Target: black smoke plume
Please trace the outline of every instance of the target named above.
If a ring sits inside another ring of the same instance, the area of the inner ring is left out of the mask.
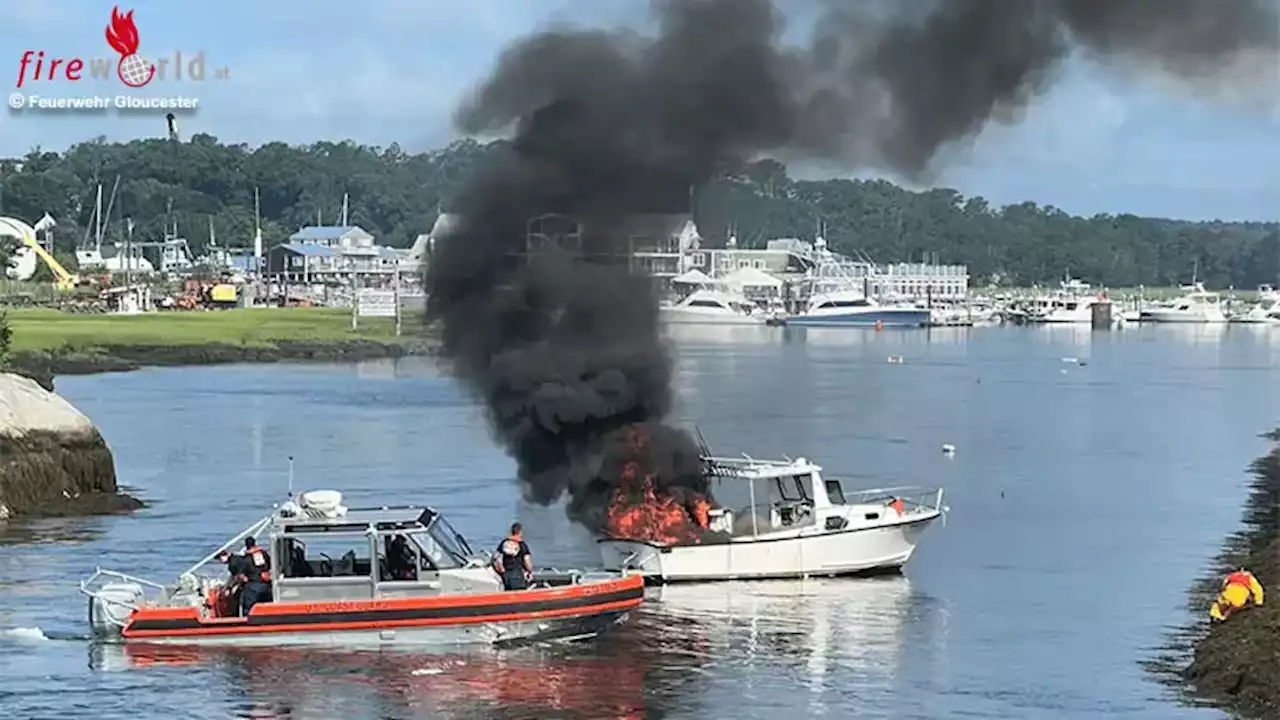
[[[1276,3],[1259,0],[966,0],[891,2],[828,2],[817,5],[818,20],[807,44],[791,48],[782,42],[784,16],[769,0],[654,0],[656,31],[551,29],[519,41],[503,52],[492,74],[457,113],[458,127],[470,135],[514,128],[514,140],[467,184],[453,205],[461,225],[437,241],[427,278],[430,317],[442,323],[443,351],[455,374],[484,400],[497,438],[517,461],[528,496],[546,504],[569,492],[571,517],[599,530],[625,446],[621,433],[636,423],[648,429],[659,489],[677,484],[704,491],[695,445],[687,434],[663,425],[672,405],[672,365],[660,334],[653,286],[629,271],[625,260],[633,213],[686,212],[688,190],[763,154],[841,161],[849,168],[882,167],[916,179],[926,174],[941,147],[975,136],[992,118],[1005,118],[1049,87],[1062,61],[1075,53],[1112,67],[1179,80],[1194,91],[1239,81],[1250,67],[1275,67]],[[557,236],[571,248],[522,257],[529,237]],[[581,220],[580,233],[546,228],[562,221],[529,222],[550,212]]]

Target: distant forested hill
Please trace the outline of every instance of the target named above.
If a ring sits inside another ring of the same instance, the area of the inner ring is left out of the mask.
[[[1255,223],[1194,223],[1120,215],[1074,217],[1052,207],[1026,203],[1001,208],[947,188],[914,193],[884,181],[791,180],[782,164],[765,159],[696,191],[695,204],[699,228],[710,244],[721,244],[732,226],[742,246],[759,245],[771,237],[812,237],[821,221],[832,249],[846,253],[856,249],[878,261],[919,260],[928,252],[940,262],[968,264],[975,277],[1002,276],[1009,283],[1053,282],[1068,273],[1107,287],[1173,285],[1188,282],[1194,267],[1209,286],[1247,288],[1276,281],[1280,268],[1280,225]],[[254,187],[259,187],[266,242],[278,243],[303,224],[336,224],[344,191],[349,194],[350,219],[390,245],[405,246],[431,226],[438,211],[491,147],[466,139],[439,151],[410,155],[395,146],[375,149],[350,142],[321,142],[303,147],[274,143],[255,148],[223,144],[210,135],[196,135],[188,141],[142,140],[122,144],[97,141],[77,145],[62,153],[35,150],[18,163],[0,163],[0,214],[36,221],[47,211],[57,220],[56,241],[66,251],[85,237],[98,182],[103,183],[104,205],[117,175],[120,179],[108,235],[122,232],[124,215],[135,221],[135,238],[159,238],[170,203],[180,231],[198,251],[207,240],[211,221],[219,244],[248,245],[252,239]]]

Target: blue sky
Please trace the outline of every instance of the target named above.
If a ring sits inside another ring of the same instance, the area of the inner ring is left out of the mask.
[[[199,113],[179,120],[182,133],[207,132],[232,142],[335,140],[349,138],[382,146],[395,142],[411,152],[441,146],[456,138],[449,116],[460,97],[485,74],[504,44],[548,22],[613,23],[645,17],[643,0],[365,0],[355,3],[332,0],[222,0],[216,3],[136,1],[121,8],[134,9],[143,55],[154,61],[177,50],[204,50],[209,68],[229,67],[228,80],[164,84],[163,89],[200,97]],[[1280,220],[1280,112],[1274,102],[1250,109],[1194,101],[1184,94],[1108,74],[1085,62],[1068,65],[1059,84],[1009,126],[991,126],[971,147],[956,152],[938,182],[1003,203],[1033,200],[1076,213],[1121,212],[1198,219]],[[12,90],[23,49],[42,50],[51,56],[111,57],[103,35],[114,3],[100,0],[6,0],[0,15],[0,66],[7,66]],[[13,113],[0,112],[0,156],[17,156],[38,145],[55,150],[98,135],[119,139],[164,135],[163,118]],[[29,83],[23,90],[49,95],[111,94],[118,84]],[[806,173],[829,177],[833,171],[811,169]]]

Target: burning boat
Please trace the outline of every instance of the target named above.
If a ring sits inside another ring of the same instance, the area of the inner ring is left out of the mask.
[[[803,458],[779,460],[703,457],[710,494],[663,495],[656,490],[652,477],[623,476],[622,488],[639,483],[639,493],[620,490],[608,514],[606,526],[597,541],[605,568],[638,574],[653,582],[697,581],[846,575],[898,570],[910,559],[924,530],[944,514],[943,490],[910,487],[847,491],[839,479],[823,477],[821,467]]]
[[[589,637],[623,621],[643,600],[644,580],[615,572],[543,571],[535,573],[530,589],[506,592],[487,555],[478,554],[438,511],[426,506],[346,508],[338,491],[313,491],[287,501],[181,575],[175,585],[167,586],[100,568],[79,587],[89,598],[89,623],[96,639],[118,642],[261,645],[503,644],[533,640]],[[246,616],[239,616],[227,592],[227,571],[214,558],[251,534],[270,555],[271,599],[254,605]],[[211,563],[222,577],[200,574]]]

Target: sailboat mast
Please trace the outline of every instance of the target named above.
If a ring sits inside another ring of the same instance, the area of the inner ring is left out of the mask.
[[[96,249],[100,256],[102,245],[102,184],[98,183],[96,191],[95,210],[94,214],[95,218],[95,241]]]
[[[109,232],[110,224],[110,220],[117,195],[120,178],[118,173],[113,185],[112,190],[108,200],[105,212],[100,212],[99,237],[104,237]],[[100,253],[101,240],[99,240],[99,251]]]

